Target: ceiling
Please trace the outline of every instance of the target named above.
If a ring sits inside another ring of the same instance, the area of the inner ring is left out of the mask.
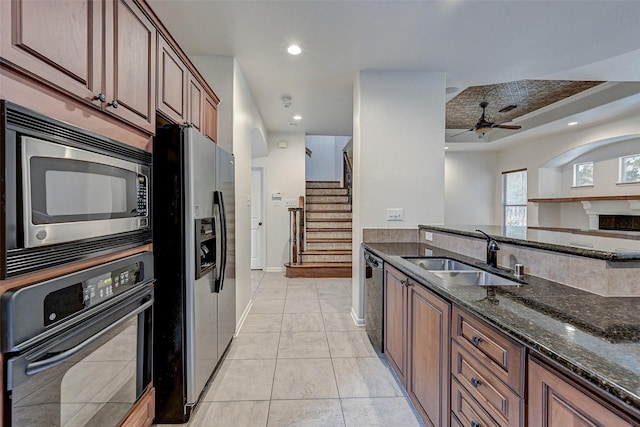
[[[640,77],[640,1],[442,0],[405,1],[334,1],[328,0],[290,1],[146,0],[185,51],[192,56],[222,55],[235,57],[246,78],[268,132],[302,132],[321,135],[351,135],[353,116],[353,82],[359,70],[446,72],[449,100],[465,93],[465,88],[510,82],[512,86],[523,80],[561,80],[634,81]],[[471,127],[480,115],[479,100],[471,97],[456,109],[461,112],[455,126]],[[513,102],[504,96],[490,99],[489,112],[497,117],[493,110]],[[284,49],[291,42],[303,46],[303,54],[294,57],[287,54]],[[606,84],[586,90],[600,95],[616,85]],[[282,108],[282,96],[291,96],[291,108]],[[640,104],[634,99],[625,108],[640,108]],[[472,142],[473,132],[467,132],[462,141]],[[495,139],[512,131],[495,130]],[[294,113],[304,117],[297,123],[292,120]],[[624,108],[618,104],[616,114]],[[524,105],[526,100],[513,103]]]

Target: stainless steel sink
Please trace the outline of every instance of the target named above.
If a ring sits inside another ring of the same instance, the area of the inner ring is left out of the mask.
[[[446,282],[453,285],[468,286],[482,286],[486,287],[491,286],[519,286],[523,284],[483,271],[431,271],[431,273],[436,275],[443,279]]]
[[[479,269],[472,266],[452,259],[446,258],[415,257],[414,257],[404,257],[404,259],[428,271],[482,271]]]

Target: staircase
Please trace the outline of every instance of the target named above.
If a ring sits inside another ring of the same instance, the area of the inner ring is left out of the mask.
[[[351,271],[352,249],[352,211],[347,189],[340,186],[340,182],[326,181],[308,181],[306,185],[305,234],[305,246],[301,254],[302,264],[286,264],[286,277],[323,278],[349,278],[353,275]]]

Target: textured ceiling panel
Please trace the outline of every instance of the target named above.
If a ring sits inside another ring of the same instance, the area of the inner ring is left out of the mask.
[[[511,120],[559,101],[589,89],[602,83],[601,81],[569,81],[547,80],[521,80],[505,83],[482,86],[470,86],[447,103],[446,112],[446,129],[471,129],[478,120],[482,112],[479,103],[486,100],[489,104],[486,110],[488,118],[496,122],[501,122]],[[510,105],[515,105],[517,107],[503,113],[498,111]]]

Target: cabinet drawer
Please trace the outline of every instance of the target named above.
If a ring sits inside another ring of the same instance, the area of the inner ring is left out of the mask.
[[[523,346],[497,331],[492,327],[457,307],[453,308],[452,336],[457,342],[497,376],[502,381],[514,390],[518,395],[523,396],[524,390],[524,383],[523,379],[525,362],[524,358],[525,350]]]
[[[486,427],[500,427],[500,425],[493,420],[486,411],[481,408],[480,406],[457,381],[453,376],[451,382],[451,411],[463,426]]]
[[[521,425],[523,414],[523,402],[521,398],[493,374],[489,368],[485,366],[467,352],[454,340],[451,347],[452,360],[451,367],[452,373],[463,387],[469,392],[489,414],[503,426],[516,427]]]

